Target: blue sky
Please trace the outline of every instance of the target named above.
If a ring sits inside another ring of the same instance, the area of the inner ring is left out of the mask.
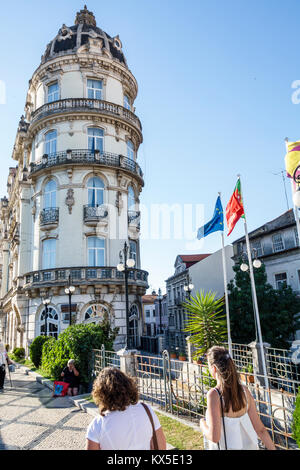
[[[295,0],[188,0],[184,2],[176,0],[135,0],[107,2],[91,0],[86,4],[95,14],[98,25],[110,35],[120,35],[129,67],[138,80],[139,94],[135,103],[136,113],[142,121],[144,140],[139,152],[139,162],[145,174],[145,185],[140,202],[148,207],[152,204],[204,204],[206,222],[212,216],[218,191],[221,191],[224,209],[235,186],[237,174],[241,174],[249,231],[288,210],[281,176],[273,175],[284,169],[285,137],[295,141],[300,138],[300,105],[292,103],[292,82],[300,79],[299,50],[299,27],[300,3]],[[11,156],[19,118],[23,112],[28,82],[39,63],[46,46],[63,24],[72,25],[77,11],[83,7],[84,2],[54,0],[47,6],[36,0],[27,0],[1,6],[2,26],[0,32],[0,79],[6,83],[6,104],[0,104],[1,149],[0,170],[0,197],[5,195],[8,167],[16,165]],[[152,288],[164,287],[164,280],[171,275],[177,254],[192,254],[187,248],[187,240],[166,240],[142,240],[141,245],[142,267],[150,272],[149,282]],[[200,252],[212,252],[220,248],[220,235],[216,233],[206,238]],[[227,240],[229,244],[244,233],[241,220]],[[286,180],[289,206],[291,207],[290,182]]]

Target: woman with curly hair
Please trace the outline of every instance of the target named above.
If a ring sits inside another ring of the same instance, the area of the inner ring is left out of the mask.
[[[258,436],[268,450],[275,450],[275,447],[265,427],[261,421],[258,415],[253,397],[247,388],[240,383],[239,376],[234,362],[230,356],[228,351],[224,347],[214,346],[208,351],[207,356],[208,364],[210,373],[217,382],[217,386],[209,391],[207,395],[207,406],[206,419],[201,419],[200,424],[200,428],[204,435],[206,446],[210,450],[258,450]]]
[[[92,395],[95,402],[99,406],[100,415],[94,418],[88,427],[86,436],[87,440],[87,450],[148,450],[153,449],[153,438],[156,436],[158,448],[161,450],[166,450],[166,440],[162,429],[158,419],[151,407],[147,404],[148,413],[144,407],[145,405],[139,402],[139,398],[137,385],[133,378],[125,374],[118,369],[107,367],[100,372],[93,385]],[[155,436],[153,434],[153,429],[150,417],[151,415],[155,432]]]

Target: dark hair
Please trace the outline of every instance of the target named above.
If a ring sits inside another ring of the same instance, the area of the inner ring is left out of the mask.
[[[123,411],[131,404],[137,404],[139,397],[137,384],[133,378],[125,374],[116,368],[105,367],[99,374],[95,380],[93,386],[92,396],[95,402],[99,407],[100,414],[103,416],[105,411]]]
[[[234,362],[230,356],[228,351],[226,348],[218,346],[214,346],[207,352],[207,357],[209,365],[214,365],[217,370],[220,382],[221,393],[224,400],[224,406],[225,412],[228,412],[231,408],[233,412],[241,411],[246,405],[245,394]]]

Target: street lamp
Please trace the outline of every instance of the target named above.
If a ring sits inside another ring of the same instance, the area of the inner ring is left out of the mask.
[[[134,268],[135,264],[135,260],[131,258],[128,258],[129,252],[129,246],[128,246],[126,241],[125,241],[123,250],[121,250],[119,254],[120,262],[117,266],[117,270],[120,272],[124,272],[125,282],[125,288],[126,310],[126,340],[125,349],[128,349],[129,343],[129,311],[128,288],[128,275],[130,270]]]
[[[243,252],[242,255],[242,264],[240,265],[240,269],[244,272],[248,271],[249,267],[247,263],[245,261],[248,261],[246,253]],[[253,248],[254,257],[255,257],[254,261],[253,262],[253,266],[258,269],[261,267],[262,263],[257,257],[257,249]],[[244,260],[243,259],[244,257]]]
[[[72,319],[71,302],[71,298],[73,294],[75,291],[75,287],[71,285],[71,277],[69,274],[69,282],[68,287],[65,288],[65,292],[69,297],[69,325],[70,327],[72,323]]]
[[[160,320],[159,329],[159,334],[162,334],[162,300],[163,298],[160,287],[158,290],[158,296],[157,296],[159,303],[159,316]]]
[[[194,285],[192,284],[191,279],[189,274],[188,272],[186,283],[184,286],[184,290],[188,295],[190,301],[190,295],[193,289],[194,289]]]
[[[43,303],[45,307],[45,330],[44,334],[46,337],[47,333],[47,327],[48,311],[48,305],[50,304],[50,300],[51,299],[47,298],[43,300]]]

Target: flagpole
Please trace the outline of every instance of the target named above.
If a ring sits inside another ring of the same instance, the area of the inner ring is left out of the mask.
[[[226,316],[227,321],[228,343],[228,347],[231,358],[232,356],[232,343],[231,336],[230,321],[229,306],[228,291],[228,287],[226,265],[225,251],[224,236],[224,230],[221,231],[222,247],[222,260],[223,268],[224,290],[225,294]],[[218,192],[219,196],[221,201],[221,192]]]
[[[269,384],[267,374],[266,364],[263,343],[258,306],[256,290],[252,260],[247,224],[246,218],[244,198],[242,191],[241,191],[244,210],[244,222],[245,234],[247,250],[249,265],[251,285],[252,291],[253,305],[256,318],[256,322],[259,342],[260,346],[261,354],[261,358],[263,370],[265,386],[266,390],[269,390]],[[240,179],[240,175],[238,175],[239,181]]]
[[[296,222],[296,226],[298,234],[298,245],[300,248],[300,224],[299,211],[298,207],[297,207],[293,204],[294,209],[294,213]],[[291,180],[291,184],[292,196],[293,198],[294,190],[294,181],[292,177]],[[288,138],[285,139],[286,147],[286,152],[288,152]],[[300,162],[299,163],[300,165]]]

